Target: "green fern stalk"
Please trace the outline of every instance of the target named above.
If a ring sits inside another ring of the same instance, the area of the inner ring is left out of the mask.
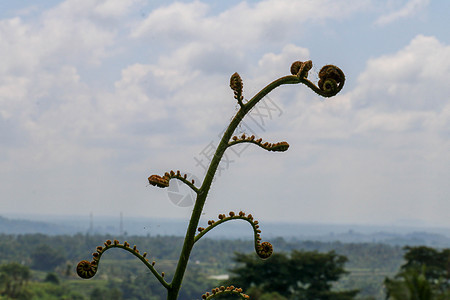
[[[141,260],[158,280],[168,291],[167,300],[177,300],[191,252],[196,242],[208,232],[217,226],[230,220],[241,219],[249,222],[254,231],[255,251],[262,258],[268,258],[273,252],[272,244],[265,242],[261,242],[260,231],[258,221],[254,220],[252,215],[247,215],[242,211],[237,214],[230,212],[228,216],[220,213],[218,221],[210,220],[207,228],[198,227],[200,218],[213,180],[220,162],[225,152],[228,148],[240,143],[252,143],[268,151],[286,151],[289,147],[288,142],[268,143],[262,143],[261,139],[255,140],[255,136],[247,137],[243,135],[239,137],[232,135],[240,123],[256,104],[274,89],[282,85],[303,83],[322,97],[331,97],[335,95],[343,88],[345,80],[344,74],[337,66],[327,65],[320,70],[318,86],[307,79],[308,73],[312,66],[312,61],[301,62],[297,61],[291,65],[291,75],[282,77],[270,83],[248,101],[244,103],[243,90],[243,84],[239,74],[235,73],[231,76],[230,86],[234,92],[234,97],[239,105],[239,109],[224,133],[213,157],[200,187],[196,187],[194,181],[188,181],[185,175],[181,175],[180,171],[169,171],[162,176],[153,175],[148,178],[150,184],[163,188],[168,187],[170,179],[178,179],[191,188],[197,194],[196,199],[174,276],[171,282],[167,282],[164,278],[164,272],[159,273],[155,267],[155,262],[150,263],[145,254],[141,254],[135,245],[132,249],[126,241],[122,245],[117,241],[106,241],[103,246],[98,246],[92,261],[81,261],[77,267],[77,274],[83,278],[92,278],[97,271],[101,255],[110,248],[121,248],[131,253]],[[244,294],[241,289],[233,286],[225,287],[213,288],[211,292],[205,293],[201,299],[212,299],[219,295],[226,294],[238,295],[242,299],[249,299],[248,295]]]

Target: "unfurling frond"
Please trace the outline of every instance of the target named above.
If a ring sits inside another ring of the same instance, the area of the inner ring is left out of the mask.
[[[187,185],[193,190],[198,193],[198,188],[194,185],[195,183],[196,182],[192,179],[191,181],[187,180],[187,174],[181,175],[180,171],[174,172],[172,169],[170,172],[166,172],[162,177],[158,175],[151,175],[148,179],[148,180],[151,185],[163,188],[169,187],[169,183],[170,179],[174,178],[179,180],[186,184]]]
[[[202,299],[209,300],[210,300],[218,296],[230,294],[233,295],[237,295],[242,299],[250,299],[250,297],[246,294],[244,294],[242,288],[238,288],[233,286],[230,286],[226,287],[223,286],[212,289],[211,293],[209,292],[206,293],[202,295]]]
[[[276,152],[283,152],[289,149],[289,144],[285,141],[274,143],[263,142],[261,138],[257,139],[256,140],[254,135],[247,137],[244,133],[241,137],[235,136],[232,137],[232,141],[228,142],[228,146],[230,146],[241,143],[252,143],[266,150]]]

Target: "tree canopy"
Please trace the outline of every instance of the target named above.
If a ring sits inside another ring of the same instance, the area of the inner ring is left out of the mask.
[[[251,254],[236,254],[234,260],[241,265],[231,270],[234,275],[230,278],[230,282],[234,282],[238,286],[242,287],[250,291],[251,296],[256,299],[264,299],[267,293],[276,293],[288,299],[346,300],[353,299],[358,292],[357,290],[343,291],[332,291],[333,282],[338,281],[346,272],[343,266],[347,260],[346,256],[339,255],[332,251],[326,253],[322,253],[315,251],[301,251],[293,250],[290,255],[283,253],[274,253],[271,258],[264,261]]]
[[[401,267],[394,279],[388,278],[385,279],[386,293],[386,299],[393,300],[441,300],[450,299],[450,249],[444,249],[440,251],[426,246],[412,247],[408,246],[404,248],[405,252],[404,257],[406,261]]]

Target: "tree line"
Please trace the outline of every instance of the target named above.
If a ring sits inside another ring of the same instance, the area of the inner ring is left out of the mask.
[[[212,286],[228,283],[211,279],[209,275],[231,274],[230,282],[243,288],[255,299],[387,299],[391,300],[424,299],[449,299],[449,249],[442,250],[425,247],[412,247],[402,248],[379,244],[355,244],[287,241],[280,238],[272,241],[276,248],[275,254],[263,262],[252,254],[252,241],[206,239],[201,241],[194,250],[180,299],[195,299]],[[98,280],[83,281],[74,276],[74,267],[79,260],[86,259],[86,254],[92,251],[105,240],[113,237],[100,235],[48,236],[36,234],[32,235],[0,235],[0,295],[9,295],[10,299],[53,299],[48,295],[55,293],[54,299],[63,299],[62,295],[71,293],[70,299],[159,299],[159,287],[131,255],[118,251],[108,253]],[[132,241],[143,251],[148,251],[170,278],[182,238],[162,236],[148,237],[125,237],[121,239]],[[365,280],[364,286],[352,278],[354,272],[359,272],[357,278]],[[411,298],[418,293],[429,296],[431,298]],[[35,295],[47,295],[40,298]]]

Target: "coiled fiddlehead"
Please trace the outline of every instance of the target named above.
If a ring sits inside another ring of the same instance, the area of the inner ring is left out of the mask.
[[[320,70],[319,75],[319,80],[318,85],[320,89],[327,93],[331,95],[336,95],[342,88],[345,81],[345,76],[343,72],[337,67],[333,65],[326,65]]]
[[[312,61],[310,60],[305,62],[297,61],[292,64],[290,70],[292,75],[295,75],[299,77],[300,78],[307,78],[309,70],[312,68]]]
[[[230,79],[230,86],[231,88],[234,92],[234,97],[238,102],[240,106],[243,106],[243,101],[242,103],[243,98],[242,94],[243,90],[243,83],[241,78],[239,74],[237,72],[233,74]]]
[[[169,180],[173,178],[177,179],[181,181],[191,188],[191,189],[197,193],[198,193],[198,188],[194,185],[195,183],[196,182],[192,179],[191,181],[187,180],[187,174],[181,175],[180,171],[179,170],[175,173],[172,169],[170,172],[166,172],[162,177],[158,175],[151,175],[148,179],[149,183],[154,186],[160,187],[161,188],[165,188],[169,186]]]
[[[81,278],[86,279],[92,278],[96,273],[98,268],[97,261],[92,261],[90,262],[86,260],[83,260],[79,262],[76,268],[77,273]]]
[[[310,61],[305,62],[297,61],[291,65],[291,74],[297,76],[300,81],[309,87],[315,92],[320,95],[324,97],[331,97],[336,95],[343,88],[345,81],[345,76],[341,69],[333,65],[327,65],[321,68],[319,72],[319,81],[317,86],[307,79],[309,70],[312,68],[312,62]]]

